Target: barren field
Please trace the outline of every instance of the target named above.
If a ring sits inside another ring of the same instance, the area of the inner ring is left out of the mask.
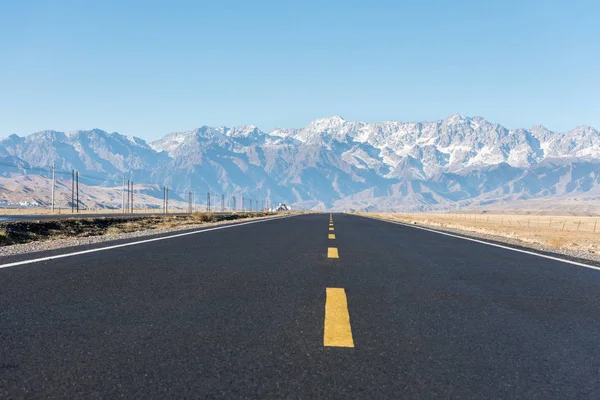
[[[412,213],[408,214],[392,213],[359,213],[363,215],[371,216],[413,224],[435,227],[454,229],[518,240],[524,243],[533,243],[553,248],[584,251],[600,255],[600,217],[558,216],[530,215],[505,214],[497,215],[460,213],[456,214],[426,213]]]

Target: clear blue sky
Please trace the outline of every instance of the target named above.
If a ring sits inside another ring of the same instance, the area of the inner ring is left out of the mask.
[[[43,129],[67,130],[97,128],[153,139],[173,131],[188,130],[200,126],[253,124],[265,130],[281,127],[302,127],[313,119],[338,114],[349,120],[394,120],[409,121],[442,119],[453,113],[482,116],[511,128],[542,124],[553,130],[566,130],[582,124],[600,127],[600,1],[457,0],[369,1],[122,1],[54,1],[0,0],[0,136],[28,134]]]

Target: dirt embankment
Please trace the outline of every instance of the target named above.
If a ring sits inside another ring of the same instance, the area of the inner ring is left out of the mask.
[[[267,216],[267,213],[245,213],[219,214],[198,212],[191,215],[183,216],[120,217],[96,218],[85,218],[45,221],[7,222],[0,224],[0,246],[4,246],[50,240],[70,238],[82,238],[149,230],[164,230],[197,226],[198,224],[261,217]]]

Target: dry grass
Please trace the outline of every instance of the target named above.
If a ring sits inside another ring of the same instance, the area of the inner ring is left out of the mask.
[[[216,221],[216,216],[214,213],[202,212],[194,212],[191,217],[192,220],[202,222],[212,222]]]
[[[172,229],[205,223],[210,223],[222,221],[260,217],[267,215],[263,213],[238,213],[226,215],[206,212],[195,212],[191,215],[181,216],[166,216],[141,218],[129,221],[125,223],[113,225],[107,230],[107,234],[115,233],[130,232],[152,229],[159,230],[165,230]]]
[[[52,211],[50,207],[0,207],[0,216],[5,215],[9,216],[12,215],[46,215],[57,214],[55,215],[71,214],[71,209],[69,208],[56,209],[54,213]],[[122,209],[99,208],[97,209],[88,209],[90,210],[80,209],[78,214],[81,215],[108,214],[113,214],[117,215],[122,214]],[[163,214],[162,209],[152,208],[135,208],[135,213],[146,214],[154,214],[161,215]],[[176,208],[170,209],[170,212],[177,213],[186,212],[186,208]]]
[[[193,215],[175,216],[127,217],[95,218],[57,220],[51,221],[37,221],[5,222],[0,225],[0,246],[38,241],[67,238],[75,238],[106,235],[114,236],[123,233],[147,230],[166,230],[196,226],[206,223],[250,218],[263,217],[271,214],[253,212],[253,213],[220,214],[208,213],[194,213]]]
[[[567,216],[557,217],[507,214],[501,215],[469,214],[436,214],[414,213],[410,214],[388,213],[360,213],[412,224],[418,224],[436,227],[458,229],[466,231],[492,235],[520,240],[527,243],[535,243],[546,246],[566,249],[583,250],[595,253],[600,253],[600,217],[573,217]]]
[[[7,233],[5,229],[0,229],[0,246],[3,245],[11,243]]]

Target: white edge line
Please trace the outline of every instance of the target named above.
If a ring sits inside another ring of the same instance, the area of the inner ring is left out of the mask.
[[[600,267],[560,258],[525,250],[515,248],[485,241],[462,236],[427,228],[421,226],[417,226],[397,221],[394,221],[370,216],[356,215],[361,217],[391,223],[413,228],[427,231],[443,235],[457,238],[474,242],[504,249],[527,254],[553,260],[567,263],[578,266],[596,270],[600,270]]]
[[[29,264],[52,260],[102,251],[119,248],[142,244],[152,242],[175,238],[207,232],[223,229],[232,228],[250,224],[265,222],[275,220],[293,217],[298,215],[291,215],[266,219],[255,221],[251,221],[231,224],[188,232],[148,239],[109,246],[91,249],[69,253],[50,256],[4,264],[0,264],[0,269]],[[161,234],[158,231],[157,234]]]

